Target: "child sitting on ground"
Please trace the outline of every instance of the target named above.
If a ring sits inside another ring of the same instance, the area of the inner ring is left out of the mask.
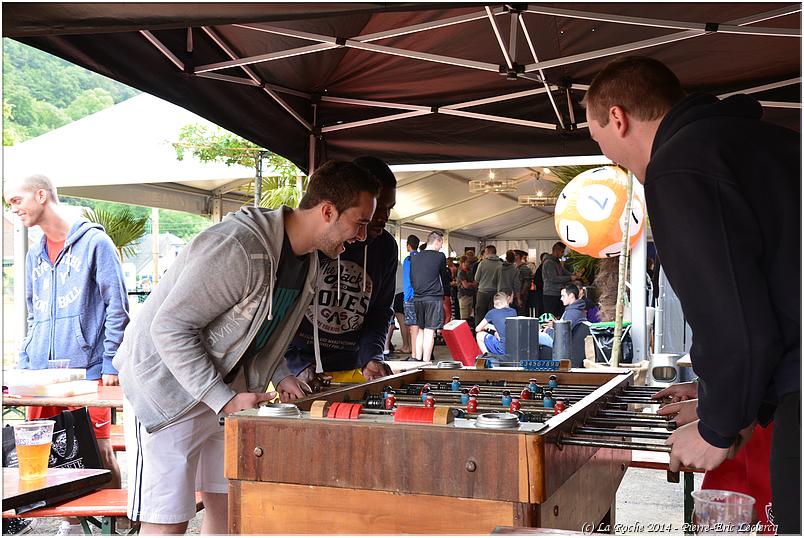
[[[503,292],[499,292],[494,295],[493,302],[494,308],[488,312],[484,318],[476,327],[476,334],[477,342],[482,352],[500,355],[505,355],[505,322],[506,318],[518,316],[516,310],[510,307],[511,296]],[[487,330],[493,330],[497,334],[493,334]]]

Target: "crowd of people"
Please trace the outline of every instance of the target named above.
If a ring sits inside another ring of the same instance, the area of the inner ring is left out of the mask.
[[[432,230],[422,244],[416,236],[407,237],[407,255],[400,265],[398,244],[385,227],[396,200],[396,178],[384,162],[368,156],[349,161],[328,161],[314,171],[298,209],[245,207],[197,235],[175,260],[131,322],[120,263],[109,237],[85,219],[70,224],[60,213],[57,192],[49,178],[34,175],[5,189],[6,201],[26,226],[40,225],[45,237],[26,257],[28,333],[21,347],[20,368],[43,369],[61,353],[103,385],[122,384],[128,464],[129,518],[142,522],[141,534],[183,533],[195,512],[195,491],[201,491],[206,512],[201,533],[226,534],[227,482],[223,474],[223,431],[218,418],[277,397],[289,402],[315,390],[326,380],[369,381],[392,373],[384,358],[394,318],[412,359],[430,363],[437,333],[455,312],[475,327],[482,350],[497,354],[505,350],[505,318],[526,314],[582,322],[594,307],[584,295],[581,274],[565,266],[566,245],[558,243],[533,266],[524,250],[508,250],[501,259],[494,245],[486,245],[480,257],[469,249],[457,260],[445,257],[443,234]],[[698,397],[688,422],[671,435],[671,464],[713,469],[759,424],[774,420],[770,475],[776,521],[781,532],[800,531],[800,456],[800,299],[797,280],[792,294],[787,275],[800,273],[800,219],[800,150],[797,137],[759,120],[758,104],[746,96],[723,100],[701,95],[685,96],[675,76],[657,61],[637,58],[615,62],[595,79],[586,96],[590,132],[608,158],[629,168],[644,183],[654,238],[665,269],[696,337],[690,354],[700,380],[685,397]],[[763,176],[776,196],[746,196],[746,184]],[[103,454],[108,450],[107,415],[93,418]],[[739,322],[729,326],[711,312],[715,302]],[[759,151],[772,157],[747,166],[741,161]],[[105,455],[105,465],[115,470],[114,456]],[[695,269],[719,266],[720,275]],[[31,410],[32,416],[45,416],[53,410]]]

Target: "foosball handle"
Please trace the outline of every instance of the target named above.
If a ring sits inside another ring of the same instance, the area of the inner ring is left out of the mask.
[[[667,482],[670,483],[680,483],[680,472],[678,471],[674,471],[668,470],[667,473]]]

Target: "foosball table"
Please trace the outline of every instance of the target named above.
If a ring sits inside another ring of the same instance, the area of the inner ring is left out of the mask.
[[[496,526],[543,527],[580,531],[614,524],[615,495],[631,458],[630,449],[667,451],[662,443],[634,442],[635,438],[664,439],[675,425],[667,419],[633,409],[652,402],[653,388],[633,386],[632,373],[628,370],[539,372],[499,368],[490,370],[433,368],[425,367],[359,385],[333,386],[294,404],[274,404],[228,416],[225,421],[225,472],[229,482],[229,529],[231,534],[489,534]]]

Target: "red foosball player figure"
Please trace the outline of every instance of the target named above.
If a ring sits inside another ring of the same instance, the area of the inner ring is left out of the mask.
[[[384,403],[385,407],[385,409],[390,410],[394,408],[395,404],[395,395],[394,391],[389,391]]]
[[[521,404],[518,397],[512,397],[512,401],[509,407],[509,411],[512,413],[515,413],[521,409]]]
[[[428,393],[424,402],[424,407],[427,408],[433,408],[435,407],[435,403],[433,395]]]
[[[554,408],[554,415],[556,415],[562,412],[566,409],[566,405],[563,399],[558,399],[555,401]]]
[[[472,395],[478,396],[480,393],[480,389],[478,385],[475,385],[470,389],[469,394]]]
[[[478,403],[476,395],[472,395],[470,394],[469,400],[467,404],[467,412],[472,413],[476,413],[478,408]]]
[[[525,389],[524,387],[520,394],[520,399],[525,400],[530,400],[531,398],[531,393],[530,389],[526,387]]]

